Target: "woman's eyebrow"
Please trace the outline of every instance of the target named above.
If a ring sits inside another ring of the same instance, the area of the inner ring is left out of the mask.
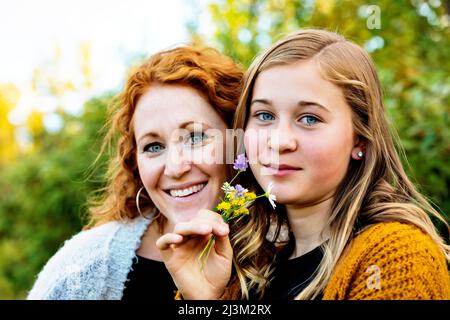
[[[180,129],[185,129],[191,125],[195,127],[197,125],[201,125],[202,127],[206,127],[207,129],[212,128],[214,128],[215,127],[211,124],[206,122],[192,121],[188,121],[181,123],[179,126]],[[158,133],[152,132],[147,132],[138,138],[138,144],[142,140],[149,137],[157,139],[158,138],[160,138],[160,135]]]
[[[139,136],[138,143],[142,141],[140,140],[142,140],[148,137],[157,138],[160,136],[156,133],[152,132],[147,132],[149,133],[146,133],[140,137]]]
[[[183,122],[179,127],[179,128],[184,129],[192,125],[193,126],[197,125],[201,125],[203,127],[211,128],[215,127],[211,124],[206,122],[194,121],[185,121],[187,122]]]

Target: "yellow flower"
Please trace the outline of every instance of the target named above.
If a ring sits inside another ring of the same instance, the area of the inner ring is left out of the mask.
[[[249,192],[245,193],[245,199],[248,201],[252,201],[256,199],[256,194],[252,192]]]
[[[237,210],[237,212],[239,215],[243,214],[247,215],[249,214],[249,210],[248,209],[244,207],[245,208],[241,208]]]
[[[241,207],[245,206],[246,202],[245,199],[240,198],[236,203],[239,207]]]
[[[225,211],[230,209],[231,207],[230,203],[226,202],[224,202],[224,201],[220,203],[217,207],[218,211],[219,210]]]

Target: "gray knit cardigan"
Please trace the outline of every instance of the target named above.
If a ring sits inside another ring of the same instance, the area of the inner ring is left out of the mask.
[[[31,300],[43,299],[56,300],[100,300],[104,299],[117,300],[122,298],[126,280],[136,254],[136,250],[139,248],[142,237],[151,220],[139,217],[131,220],[110,222],[94,228],[78,233],[65,243],[47,263],[39,274],[36,281],[27,298]]]

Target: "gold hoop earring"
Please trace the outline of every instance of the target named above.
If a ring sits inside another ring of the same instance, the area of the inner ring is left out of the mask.
[[[142,217],[149,220],[153,220],[153,217],[151,218],[146,217],[141,211],[140,208],[139,204],[139,200],[140,194],[144,188],[145,187],[141,187],[137,193],[136,198],[136,206],[139,213]]]

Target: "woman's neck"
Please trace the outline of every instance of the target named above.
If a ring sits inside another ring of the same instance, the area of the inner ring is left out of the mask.
[[[158,261],[163,261],[160,253],[156,246],[156,242],[162,235],[166,233],[167,225],[166,227],[166,223],[161,234],[158,223],[155,219],[148,227],[141,239],[141,243],[140,246],[136,252],[136,254],[145,258]]]
[[[291,258],[296,258],[310,251],[321,244],[328,239],[329,235],[327,227],[327,222],[330,214],[333,198],[331,197],[315,204],[306,206],[286,205],[287,215],[291,229],[295,238],[295,248]]]

